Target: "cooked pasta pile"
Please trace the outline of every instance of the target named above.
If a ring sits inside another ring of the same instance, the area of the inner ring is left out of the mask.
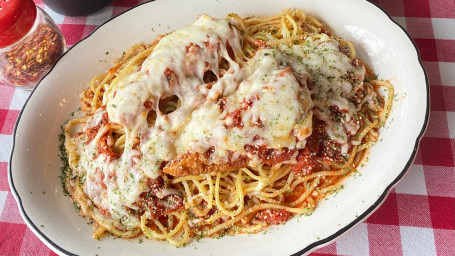
[[[378,80],[356,55],[355,49],[351,42],[337,37],[319,21],[300,10],[286,10],[276,16],[240,18],[236,13],[219,20],[202,14],[193,24],[158,38],[151,43],[132,46],[107,73],[94,77],[81,96],[81,117],[72,119],[64,126],[65,146],[69,168],[64,173],[64,185],[83,216],[95,220],[95,239],[107,233],[124,238],[131,238],[142,234],[150,238],[181,246],[194,239],[244,233],[255,233],[269,226],[283,223],[298,214],[311,214],[320,199],[341,189],[341,181],[361,165],[371,146],[378,140],[380,128],[384,125],[391,108],[393,88],[387,81]]]

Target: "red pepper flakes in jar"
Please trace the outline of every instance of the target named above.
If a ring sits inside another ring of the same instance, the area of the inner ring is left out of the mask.
[[[32,0],[0,0],[0,83],[24,89],[30,89],[34,87],[45,74],[49,71],[65,50],[65,42],[63,37],[53,21],[48,15],[34,4]]]

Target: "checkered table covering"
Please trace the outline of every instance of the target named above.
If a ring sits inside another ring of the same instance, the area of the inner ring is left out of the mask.
[[[410,34],[420,51],[422,62],[429,76],[431,99],[431,112],[428,128],[423,138],[415,161],[404,178],[389,195],[384,203],[372,216],[336,241],[315,251],[312,255],[455,255],[455,0],[374,0],[373,2],[382,8]],[[25,224],[19,213],[17,205],[10,191],[7,178],[8,164],[12,146],[12,135],[15,123],[22,107],[30,93],[0,84],[0,255],[56,255],[43,244]],[[67,17],[57,14],[44,5],[40,0],[34,0],[37,4],[50,14],[63,33],[69,48],[90,33],[98,26],[110,18],[144,1],[115,0],[107,7],[91,15],[84,17]]]

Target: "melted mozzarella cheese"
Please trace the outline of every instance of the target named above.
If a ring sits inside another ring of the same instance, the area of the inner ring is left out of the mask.
[[[156,46],[152,54],[145,60],[140,69],[127,76],[114,80],[116,91],[106,92],[103,100],[106,110],[100,109],[87,123],[86,130],[102,124],[102,115],[107,111],[110,122],[119,124],[124,127],[126,137],[124,150],[120,159],[112,159],[106,155],[98,152],[100,137],[106,132],[107,126],[100,128],[96,137],[88,143],[78,143],[81,154],[78,165],[78,172],[85,176],[84,191],[97,206],[107,211],[113,218],[122,220],[122,224],[129,228],[139,226],[139,219],[127,209],[135,207],[133,203],[137,201],[141,193],[149,191],[145,185],[148,178],[156,178],[160,175],[159,168],[162,161],[168,161],[176,157],[175,134],[185,126],[195,108],[203,104],[206,96],[214,98],[235,91],[239,81],[242,74],[239,64],[243,58],[239,32],[228,20],[216,20],[206,15],[202,15],[192,24],[163,37]],[[218,63],[224,58],[231,66],[224,77],[212,91],[207,89],[203,80],[205,71],[210,70],[219,75]],[[178,96],[183,105],[172,113],[164,116],[159,110],[159,101],[174,95]],[[146,101],[152,102],[153,108],[157,115],[156,124],[152,127],[148,127]],[[134,149],[134,140],[140,137],[140,149]],[[177,79],[171,82],[166,72],[174,74]],[[235,53],[235,59],[231,58],[228,47]],[[160,196],[165,196],[167,192],[161,192]]]
[[[245,146],[250,145],[278,149],[286,148],[291,149],[302,149],[305,145],[306,139],[311,133],[312,105],[310,96],[305,84],[299,84],[291,69],[285,66],[286,59],[279,51],[271,49],[262,49],[246,64],[243,71],[244,77],[234,93],[222,99],[224,103],[224,109],[221,109],[217,101],[208,101],[198,109],[193,112],[190,120],[176,140],[177,155],[190,151],[204,153],[211,147],[216,148],[212,157],[214,163],[227,162],[229,153],[234,151],[237,155],[248,155],[250,160],[249,165],[257,165],[262,161],[246,151]],[[236,113],[241,120],[241,124],[234,126],[232,113]]]
[[[281,46],[281,50],[289,55],[289,63],[298,74],[303,69],[310,74],[312,86],[311,92],[314,108],[314,115],[319,119],[326,123],[325,129],[331,139],[341,144],[344,148],[349,147],[349,135],[355,135],[359,129],[359,125],[355,122],[353,118],[359,110],[349,99],[355,93],[354,89],[362,85],[365,75],[365,68],[363,65],[357,66],[353,65],[348,57],[340,51],[340,47],[337,41],[325,34],[321,34],[317,39],[310,37],[306,38],[305,43],[301,45],[285,46]],[[331,113],[331,107],[336,107],[341,111],[345,113],[345,117],[338,120],[332,118]]]

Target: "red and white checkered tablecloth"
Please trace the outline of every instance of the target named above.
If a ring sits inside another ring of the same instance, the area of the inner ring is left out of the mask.
[[[333,243],[316,251],[311,255],[455,255],[455,0],[372,0],[382,8],[396,21],[407,30],[419,48],[422,60],[429,77],[431,98],[431,111],[429,125],[421,144],[415,161],[404,178],[389,195],[383,205],[369,218]],[[19,213],[18,207],[9,189],[7,176],[8,166],[12,145],[12,135],[15,123],[22,107],[30,92],[19,90],[0,84],[0,255],[56,255],[40,241],[25,224]],[[91,15],[83,17],[67,17],[57,14],[44,5],[40,0],[34,0],[38,5],[48,12],[61,29],[69,47],[88,35],[98,26],[110,18],[142,2],[135,0],[115,0],[107,7]]]

